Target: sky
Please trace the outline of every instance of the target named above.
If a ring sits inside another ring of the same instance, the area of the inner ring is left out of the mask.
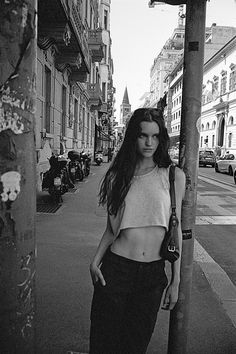
[[[111,51],[114,64],[113,84],[116,89],[115,97],[116,101],[115,106],[116,110],[115,115],[117,121],[119,121],[120,113],[120,106],[122,102],[125,89],[127,85],[129,99],[132,110],[138,108],[142,102],[141,98],[145,92],[149,92],[150,88],[150,70],[155,58],[160,52],[163,46],[178,25],[178,6],[173,6],[165,4],[157,5],[153,8],[148,8],[148,0],[111,0],[110,29],[111,33],[112,45]],[[223,26],[236,26],[236,0],[211,0],[207,2],[206,17],[206,26],[210,26],[214,23]]]

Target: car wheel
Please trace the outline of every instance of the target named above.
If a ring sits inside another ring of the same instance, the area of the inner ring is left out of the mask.
[[[233,171],[232,166],[229,166],[229,170],[228,171],[230,176],[233,176]]]
[[[219,172],[218,165],[216,162],[215,167],[215,172]]]

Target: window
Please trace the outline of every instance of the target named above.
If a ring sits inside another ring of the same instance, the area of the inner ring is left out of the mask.
[[[230,148],[232,145],[232,133],[229,133],[228,136],[228,147]]]
[[[89,134],[90,136],[89,132],[90,133],[89,129],[90,131],[90,116],[88,112],[87,115],[87,145],[89,145]]]
[[[103,82],[102,85],[102,98],[103,102],[106,102],[106,82]]]
[[[85,137],[85,109],[83,106],[82,111],[82,142],[84,145],[85,139],[84,141]]]
[[[212,147],[216,146],[215,145],[215,135],[212,135]]]
[[[232,64],[231,65],[230,67],[231,69],[229,81],[229,91],[232,91],[236,89],[236,65]]]
[[[213,121],[212,125],[212,129],[215,129],[216,125],[216,121]]]
[[[104,56],[104,60],[106,64],[107,62],[107,45],[105,45],[103,46]]]
[[[79,100],[75,99],[74,104],[74,126],[73,135],[74,139],[77,139],[78,135],[78,101]]]
[[[45,128],[47,133],[50,133],[51,131],[51,70],[49,69],[45,66],[45,111],[44,128]]]
[[[222,71],[221,76],[222,74],[221,81],[220,94],[222,95],[226,93],[227,79],[227,73],[226,71]]]
[[[66,88],[63,84],[62,86],[62,112],[61,129],[61,134],[64,138],[66,135]]]
[[[85,17],[87,20],[88,16],[88,0],[85,0]]]
[[[233,125],[234,124],[234,120],[233,116],[230,116],[229,121],[229,125]]]
[[[106,10],[104,10],[104,29],[107,30],[108,26],[108,11]]]
[[[206,130],[209,130],[209,123],[207,123],[206,126]]]

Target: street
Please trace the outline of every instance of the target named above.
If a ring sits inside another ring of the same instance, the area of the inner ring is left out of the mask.
[[[64,202],[61,208],[53,214],[45,213],[37,213],[36,227],[38,256],[37,261],[37,275],[36,279],[37,297],[36,336],[38,354],[65,354],[70,351],[78,353],[88,353],[89,323],[89,316],[92,293],[92,285],[89,274],[89,264],[104,229],[106,220],[106,212],[97,205],[97,194],[99,183],[108,166],[106,162],[100,166],[92,165],[89,177],[83,182],[79,182],[76,191],[64,195]],[[234,354],[236,350],[236,312],[235,308],[236,294],[235,287],[236,279],[234,250],[236,245],[235,236],[235,226],[236,208],[235,204],[236,190],[232,177],[217,173],[211,168],[199,168],[199,175],[195,257],[193,267],[193,279],[190,316],[188,352],[192,354]],[[166,353],[168,333],[168,312],[160,311],[157,324],[147,354]]]

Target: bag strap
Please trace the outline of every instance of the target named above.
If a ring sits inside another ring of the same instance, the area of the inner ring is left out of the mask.
[[[169,174],[170,190],[170,194],[171,204],[172,214],[176,215],[176,205],[175,188],[174,182],[175,180],[175,167],[177,167],[173,164],[171,164],[169,170]]]

